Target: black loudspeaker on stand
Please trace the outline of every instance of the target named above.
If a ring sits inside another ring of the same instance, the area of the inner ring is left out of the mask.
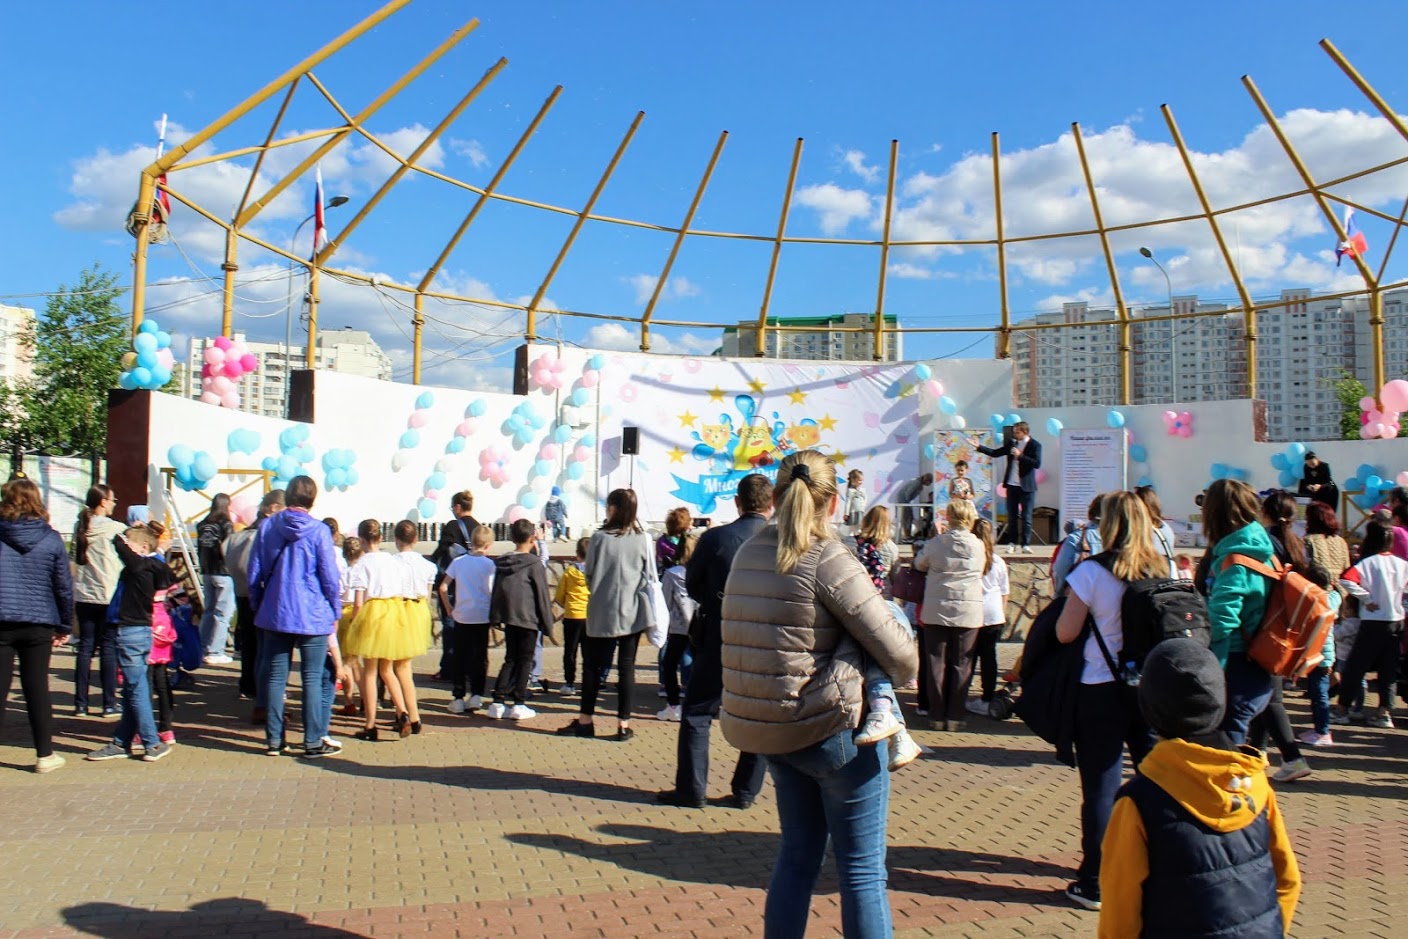
[[[622,426],[622,446],[621,451],[623,455],[631,456],[628,487],[634,490],[634,472],[635,458],[639,454],[640,442],[639,428],[635,426]]]

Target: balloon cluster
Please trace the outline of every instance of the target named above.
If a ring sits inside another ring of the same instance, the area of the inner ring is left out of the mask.
[[[324,453],[321,462],[325,474],[324,485],[327,490],[345,491],[359,481],[359,474],[354,465],[357,458],[355,451],[348,449],[331,449]]]
[[[532,442],[535,435],[547,425],[549,419],[537,411],[530,402],[525,400],[515,407],[506,420],[502,428],[504,435],[512,438],[516,447],[526,446]],[[574,399],[578,393],[574,392]],[[586,393],[582,392],[584,398]]]
[[[1364,490],[1357,495],[1351,497],[1351,501],[1362,510],[1367,511],[1371,509],[1381,501],[1383,492],[1393,488],[1394,482],[1385,478],[1381,469],[1369,464],[1361,464],[1356,470],[1354,476],[1346,480],[1344,486],[1347,491]]]
[[[1107,426],[1113,429],[1121,428],[1125,426],[1126,420],[1125,415],[1121,412],[1115,409],[1110,409],[1107,413],[1106,420]]]
[[[428,421],[428,409],[434,405],[434,393],[427,391],[418,396],[413,410],[407,421],[407,428],[398,438],[398,450],[393,456],[391,462],[393,472],[400,472],[409,460],[408,452],[419,446],[422,440],[421,430]]]
[[[184,491],[193,491],[201,489],[211,481],[218,473],[218,468],[212,456],[204,451],[194,451],[189,446],[178,444],[169,448],[167,455],[168,461],[175,471],[175,484]]]
[[[1290,444],[1281,452],[1273,454],[1270,459],[1271,466],[1279,472],[1279,483],[1281,487],[1288,488],[1297,484],[1304,477],[1304,459],[1308,449],[1304,443],[1295,442]]]
[[[586,434],[581,437],[569,455],[567,465],[564,472],[569,481],[580,481],[586,473],[587,464],[591,461],[596,443],[596,437],[592,434]]]
[[[463,452],[467,444],[467,439],[475,434],[477,427],[477,418],[481,417],[487,412],[487,406],[482,399],[476,399],[466,407],[463,420],[456,426],[453,437],[446,445],[445,450],[446,454],[453,455]]]
[[[201,402],[237,410],[240,405],[238,382],[246,374],[254,372],[258,366],[257,358],[245,348],[242,342],[219,335],[206,347],[203,357]]]
[[[541,354],[529,364],[529,378],[532,385],[546,392],[556,390],[562,387],[566,365],[558,356],[555,350],[549,349]]]
[[[1187,411],[1178,412],[1167,410],[1161,415],[1168,435],[1180,437],[1185,439],[1191,437],[1193,433],[1193,415]]]
[[[1016,413],[1012,413],[1005,416],[999,413],[993,413],[990,417],[990,425],[994,431],[1000,433],[1005,426],[1014,425],[1021,422],[1020,414]]]
[[[145,318],[133,339],[133,351],[124,353],[121,359],[122,372],[119,376],[119,386],[125,390],[160,390],[171,380],[174,363],[174,356],[170,349],[172,339],[169,333],[162,331],[154,320]]]
[[[1248,481],[1250,476],[1247,470],[1231,466],[1224,463],[1213,463],[1210,467],[1210,481],[1215,481],[1219,479],[1231,479],[1244,482]]]
[[[241,428],[231,431],[227,437],[227,449],[230,454],[254,454],[257,450],[262,439],[261,434],[256,431]]]
[[[1361,418],[1360,436],[1364,439],[1390,439],[1398,436],[1400,419],[1403,413],[1408,410],[1408,381],[1396,379],[1386,383],[1380,390],[1377,402],[1371,395],[1360,398]]]
[[[1128,458],[1138,476],[1135,485],[1140,486],[1153,486],[1153,481],[1149,473],[1149,454],[1147,449],[1144,445],[1135,443],[1133,433],[1127,430],[1126,432],[1129,441]]]
[[[303,474],[305,465],[315,458],[315,449],[307,442],[310,435],[308,425],[296,424],[285,429],[279,436],[280,457],[265,457],[260,466],[273,474],[273,483],[275,488],[283,488],[295,477]]]
[[[508,466],[509,462],[509,455],[499,447],[492,445],[481,450],[479,458],[480,462],[480,478],[496,488],[507,482],[509,478]]]

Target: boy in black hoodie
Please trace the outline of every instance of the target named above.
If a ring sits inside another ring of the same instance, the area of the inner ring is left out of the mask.
[[[535,525],[530,521],[521,518],[510,526],[510,536],[514,544],[514,551],[496,559],[495,577],[491,595],[490,622],[504,627],[505,658],[494,688],[493,702],[484,714],[491,719],[523,720],[535,717],[537,713],[526,706],[524,701],[539,634],[549,634],[553,622],[550,594],[545,572],[537,551]],[[511,698],[512,706],[504,703]]]
[[[148,680],[148,660],[152,647],[152,614],[154,599],[178,582],[171,570],[163,561],[151,556],[157,549],[157,537],[146,528],[128,528],[124,534],[114,536],[113,541],[123,567],[120,577],[116,620],[118,663],[123,679],[122,713],[113,741],[88,754],[86,760],[101,761],[131,756],[132,739],[140,735],[144,748],[143,761],[153,762],[167,756],[172,746],[160,741],[152,710],[152,701]]]

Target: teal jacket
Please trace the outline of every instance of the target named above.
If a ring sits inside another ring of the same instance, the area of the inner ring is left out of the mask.
[[[1248,638],[1253,635],[1260,624],[1265,611],[1269,590],[1269,579],[1238,564],[1222,570],[1224,559],[1230,554],[1243,554],[1269,565],[1274,555],[1273,543],[1260,522],[1252,522],[1226,536],[1211,548],[1212,560],[1209,567],[1210,586],[1207,601],[1211,632],[1211,650],[1225,667],[1230,655],[1246,652]]]

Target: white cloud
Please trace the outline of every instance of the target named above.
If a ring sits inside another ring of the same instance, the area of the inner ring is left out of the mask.
[[[892,276],[903,279],[927,280],[938,278],[941,274],[936,271],[906,262],[896,262],[888,265],[887,271]]]
[[[844,152],[842,156],[842,162],[849,171],[863,180],[866,184],[874,184],[879,178],[881,170],[878,166],[869,165],[865,164],[865,152],[853,149]]]
[[[489,159],[481,143],[477,140],[465,140],[451,139],[450,144],[451,151],[468,159],[473,167],[477,169],[481,168],[488,164]]]
[[[658,276],[644,273],[640,273],[622,278],[622,281],[633,288],[636,304],[644,304],[648,302],[656,287]],[[665,288],[661,293],[661,300],[680,299],[701,295],[700,287],[683,276],[677,275],[670,278]]]
[[[1069,294],[1052,294],[1037,301],[1037,309],[1043,310],[1058,309],[1067,303],[1084,302],[1093,309],[1110,308],[1114,305],[1113,290],[1107,288],[1083,288]]]
[[[862,190],[845,189],[832,182],[805,187],[797,191],[793,201],[797,204],[815,210],[819,215],[819,225],[826,235],[835,236],[844,232],[854,220],[869,218],[872,210],[872,197]]]
[[[716,336],[703,336],[687,331],[668,334],[651,331],[651,352],[675,355],[709,355],[720,346],[720,338]],[[618,323],[604,323],[593,326],[587,332],[581,344],[588,348],[621,351],[640,351],[640,329],[630,329]]]

